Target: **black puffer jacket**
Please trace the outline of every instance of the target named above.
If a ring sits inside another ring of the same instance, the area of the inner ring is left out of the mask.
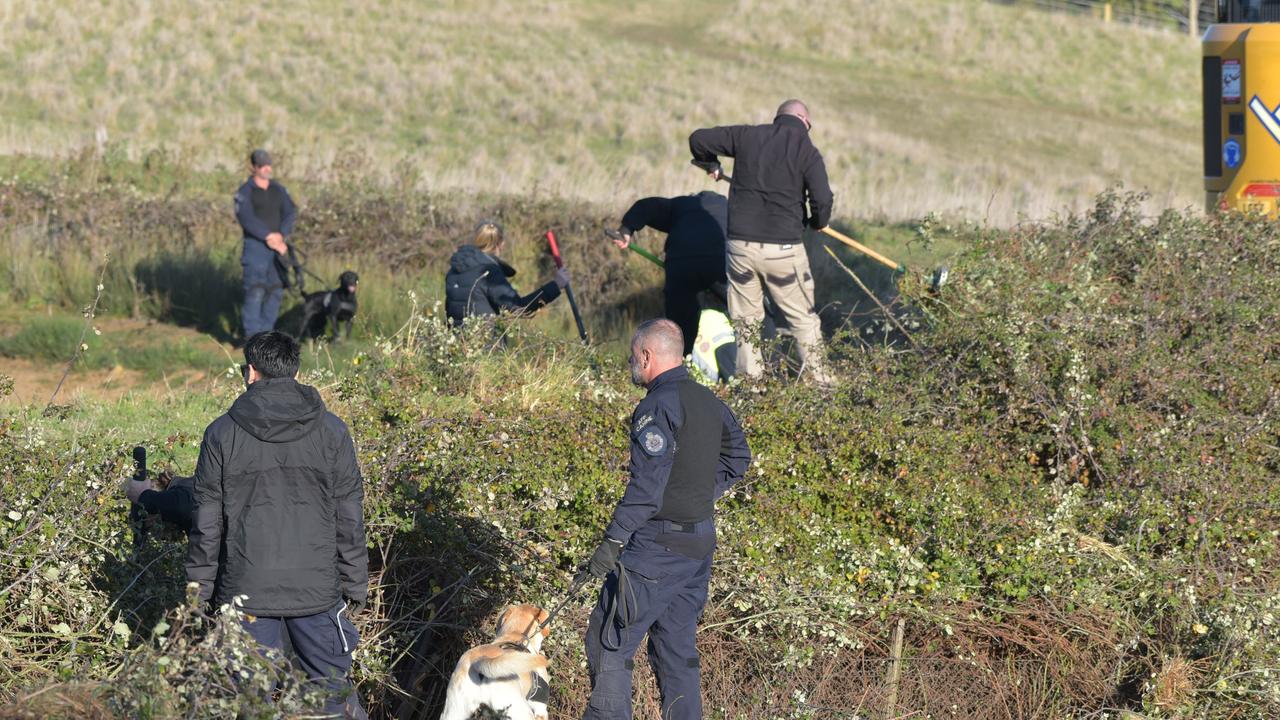
[[[459,327],[466,317],[495,315],[500,311],[519,313],[533,312],[559,297],[560,289],[553,280],[529,295],[520,296],[507,280],[517,272],[509,265],[469,244],[460,247],[450,259],[450,268],[446,275],[446,311],[452,324]]]
[[[833,206],[833,198],[822,156],[812,143],[804,122],[795,116],[781,115],[770,125],[717,127],[698,130],[691,134],[689,142],[695,164],[709,170],[719,165],[718,156],[729,156],[735,159],[728,203],[728,239],[783,244],[800,242],[805,225],[818,230],[829,223]]]
[[[188,477],[175,477],[164,491],[148,490],[139,495],[138,503],[150,514],[160,514],[163,521],[181,529],[185,532],[189,532],[192,524],[194,508],[193,484],[194,478]]]
[[[368,574],[363,512],[363,487],[352,440],[345,424],[326,409],[317,391],[290,378],[257,381],[205,430],[194,480],[195,512],[186,567],[188,581],[199,583],[201,597],[220,605],[245,594],[244,609],[249,614],[273,617],[305,616],[329,610],[342,598],[358,606],[366,600]]]

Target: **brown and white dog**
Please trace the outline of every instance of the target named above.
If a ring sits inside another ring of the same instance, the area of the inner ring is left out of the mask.
[[[449,683],[446,704],[440,720],[466,720],[484,706],[500,713],[505,712],[509,720],[547,720],[548,714],[547,705],[550,691],[547,658],[540,653],[542,641],[550,632],[542,623],[549,617],[546,611],[532,605],[509,606],[499,619],[497,633],[493,642],[475,647],[461,657]]]

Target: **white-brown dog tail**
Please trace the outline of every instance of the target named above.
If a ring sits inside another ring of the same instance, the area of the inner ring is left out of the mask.
[[[504,678],[547,667],[547,659],[541,655],[519,652],[505,652],[496,656],[477,658],[472,661],[471,670],[472,675],[478,674],[488,679]]]

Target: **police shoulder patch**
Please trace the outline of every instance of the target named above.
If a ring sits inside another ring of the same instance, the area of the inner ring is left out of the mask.
[[[649,428],[642,433],[639,438],[641,446],[648,455],[655,457],[663,455],[667,450],[669,444],[666,438],[661,431],[656,428]]]
[[[633,433],[638,433],[642,430],[654,420],[654,416],[651,414],[645,414],[634,423]]]

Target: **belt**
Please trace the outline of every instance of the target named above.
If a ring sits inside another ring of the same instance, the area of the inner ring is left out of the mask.
[[[749,246],[754,246],[763,249],[770,247],[777,247],[783,249],[791,249],[800,244],[798,241],[785,243],[772,242],[752,241],[729,238],[730,242],[734,242]]]
[[[691,534],[714,529],[714,524],[711,518],[698,521],[688,522],[684,522],[660,518],[654,518],[653,521],[661,523],[660,532],[674,532]]]

